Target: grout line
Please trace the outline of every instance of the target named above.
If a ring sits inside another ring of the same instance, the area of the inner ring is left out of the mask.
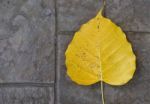
[[[61,31],[57,32],[60,34],[57,34],[61,36],[62,35],[68,35],[70,33],[75,33],[77,31]],[[139,33],[146,34],[150,34],[150,32],[138,31],[124,31],[123,29],[123,32],[128,33]]]
[[[0,83],[0,87],[30,87],[28,86],[32,87],[30,86],[35,87],[53,87],[54,85],[54,83],[36,83],[27,82],[23,83]]]
[[[57,30],[58,26],[56,25],[58,25],[57,18],[58,20],[57,15],[57,0],[54,0],[55,10],[55,73],[54,86],[54,104],[57,104]]]
[[[123,31],[126,32],[130,33],[128,32],[135,33],[141,33],[146,34],[150,34],[150,32],[144,31]]]
[[[65,31],[61,32],[58,32],[58,36],[72,36],[77,32],[75,31]]]

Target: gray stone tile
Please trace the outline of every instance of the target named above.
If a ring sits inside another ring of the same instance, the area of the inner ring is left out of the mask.
[[[0,100],[1,104],[54,104],[54,95],[53,88],[45,87],[5,87],[7,88],[2,87],[1,89],[0,87]]]
[[[149,82],[150,78],[149,74],[150,72],[150,55],[149,57],[150,51],[150,45],[149,47],[150,41],[150,34],[134,33],[127,33],[127,37],[132,44],[133,46],[134,51],[137,57],[137,69],[135,75],[131,81],[127,84],[123,86],[112,86],[105,84],[104,87],[104,92],[105,96],[106,104],[149,104],[150,102],[149,98],[150,94],[150,86]],[[64,63],[65,59],[64,53],[68,45],[72,38],[73,33],[61,33],[64,35],[59,35],[58,38],[58,56],[57,61],[58,59],[57,76],[57,87],[58,103],[56,104],[101,104],[100,88],[99,84],[95,84],[90,86],[80,86],[72,82],[68,76],[66,74],[66,68]]]
[[[145,31],[150,32],[150,10],[149,12],[150,8],[150,0],[106,0],[107,4],[106,2],[106,16],[112,19],[112,20],[123,28],[123,30],[130,31]]]
[[[0,57],[0,82],[53,82],[54,80],[54,46],[55,19],[54,4],[53,0],[1,0],[0,3]]]
[[[101,6],[100,5],[102,4],[102,0],[97,0],[91,1],[93,0],[57,0],[57,7],[58,19],[57,17],[58,21],[58,30],[61,31],[74,31],[78,29],[79,29],[80,25],[81,25],[86,22],[90,19],[96,15],[99,10]]]

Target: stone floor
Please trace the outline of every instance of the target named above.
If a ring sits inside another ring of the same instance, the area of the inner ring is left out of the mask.
[[[102,104],[101,102],[100,87],[98,83],[91,86],[80,86],[73,83],[66,74],[66,68],[64,62],[65,59],[64,54],[67,46],[71,40],[73,35],[80,27],[84,23],[96,15],[102,4],[102,0],[0,0],[0,104]],[[128,39],[132,44],[137,58],[137,69],[134,77],[127,85],[118,87],[110,86],[106,84],[104,86],[106,104],[150,104],[150,0],[106,0],[105,16],[111,19],[117,24],[122,27],[126,34]]]

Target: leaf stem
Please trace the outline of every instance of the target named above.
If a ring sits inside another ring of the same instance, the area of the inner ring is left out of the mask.
[[[102,72],[101,75],[101,83],[100,81],[101,85],[100,88],[101,86],[101,94],[102,104],[105,104],[104,93],[103,83],[102,78],[103,80],[102,76]]]

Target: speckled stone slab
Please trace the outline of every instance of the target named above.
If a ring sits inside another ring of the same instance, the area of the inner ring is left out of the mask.
[[[7,87],[5,88],[1,87],[0,90],[0,103],[3,104],[54,104],[54,95],[53,88],[47,87]]]
[[[58,31],[74,31],[80,28],[81,25],[86,22],[93,17],[96,16],[97,13],[101,7],[102,3],[102,1],[100,0],[93,0],[95,1],[91,0],[57,0],[57,10],[58,18],[57,16],[58,20]]]
[[[106,10],[105,12],[106,16],[113,20],[113,21],[119,25],[124,29],[122,30],[128,31],[145,32],[150,32],[150,0],[106,0]]]
[[[4,83],[9,82],[54,82],[54,63],[55,65],[54,56],[54,42],[55,22],[55,18],[54,1],[52,0],[1,0],[0,3],[0,82]]]

